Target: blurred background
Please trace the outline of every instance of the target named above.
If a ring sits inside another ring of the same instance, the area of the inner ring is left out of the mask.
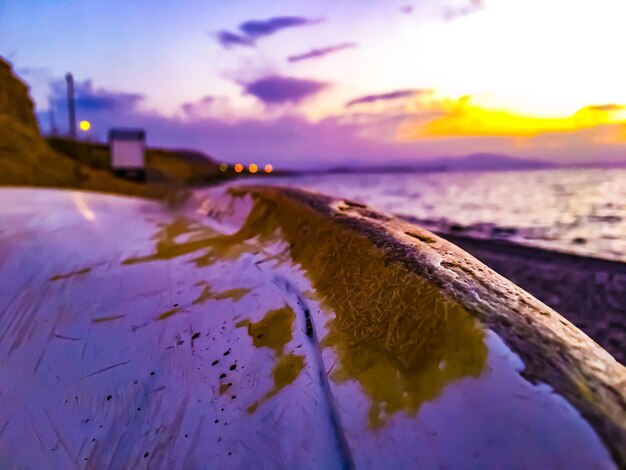
[[[0,1],[0,53],[5,69],[0,70],[0,117],[15,114],[28,130],[9,138],[14,121],[4,119],[0,137],[0,183],[74,187],[153,196],[163,194],[153,183],[200,187],[244,175],[247,181],[296,186],[360,201],[419,224],[449,238],[574,321],[623,362],[626,333],[626,71],[623,60],[625,4],[622,0],[447,0],[239,1],[109,0],[105,2],[74,0]],[[107,142],[111,128],[131,128],[146,131],[148,182],[142,186],[112,177]],[[17,82],[26,83],[32,104]]]

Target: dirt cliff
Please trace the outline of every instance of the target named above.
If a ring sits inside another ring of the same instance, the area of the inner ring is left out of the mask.
[[[27,85],[15,75],[10,64],[0,56],[0,185],[21,185],[76,188],[151,197],[160,197],[169,195],[172,189],[159,185],[141,185],[118,179],[109,173],[83,165],[52,149],[41,135],[34,113],[34,105],[29,95]]]

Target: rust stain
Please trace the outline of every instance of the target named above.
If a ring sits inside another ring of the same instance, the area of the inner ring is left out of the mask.
[[[192,305],[196,305],[204,303],[209,300],[223,300],[231,298],[236,302],[242,299],[245,295],[252,290],[248,288],[235,288],[220,292],[213,292],[209,285],[204,285],[203,291],[201,293],[192,303]]]
[[[91,272],[92,268],[85,268],[83,269],[82,269],[63,274],[60,274],[52,276],[49,280],[53,282],[56,281],[70,278],[76,276],[87,274]]]
[[[238,301],[242,299],[245,295],[252,290],[248,288],[234,288],[216,294],[215,297],[216,300],[222,300],[230,298],[234,300],[234,301]]]
[[[124,317],[124,315],[116,315],[112,316],[107,316],[94,318],[92,319],[92,323],[100,323],[112,321],[119,319]]]
[[[295,381],[305,366],[305,361],[303,356],[290,354],[281,357],[273,370],[274,387],[261,398],[246,409],[250,414],[254,413],[261,404],[267,401],[279,393],[281,390]]]
[[[196,305],[204,303],[209,300],[214,299],[214,294],[210,286],[206,285],[203,289],[203,290],[199,296],[191,303],[194,305]]]
[[[162,320],[167,318],[181,311],[183,307],[176,307],[162,313],[158,315],[157,320]]]
[[[193,253],[202,252],[199,256],[192,260],[199,267],[211,266],[216,261],[226,259],[235,259],[244,253],[250,251],[251,247],[245,243],[246,237],[237,234],[231,235],[222,235],[209,227],[185,218],[179,218],[169,223],[158,224],[159,228],[153,237],[156,242],[154,254],[125,259],[121,264],[128,265],[163,260],[169,260]],[[183,235],[187,236],[185,240],[179,240]]]
[[[322,346],[333,348],[338,358],[338,367],[330,377],[338,384],[355,380],[372,402],[368,420],[373,429],[384,425],[388,417],[399,411],[415,415],[423,403],[437,398],[448,385],[465,377],[478,377],[485,370],[487,351],[484,341],[484,330],[464,307],[448,298],[439,287],[427,279],[407,270],[387,254],[385,248],[375,246],[364,234],[341,225],[332,218],[272,190],[264,190],[254,195],[256,201],[244,225],[234,235],[221,235],[194,222],[180,220],[161,226],[156,236],[156,252],[144,257],[126,260],[125,264],[171,258],[191,253],[200,253],[190,261],[201,267],[223,260],[234,259],[245,253],[260,253],[268,242],[284,241],[293,262],[301,266],[315,289],[314,294],[334,317],[328,324],[329,333]],[[246,327],[255,347],[267,347],[275,352],[277,361],[273,371],[274,388],[248,409],[251,413],[264,401],[276,395],[280,389],[293,382],[304,366],[304,359],[285,353],[285,347],[291,341],[295,314],[288,306],[267,313],[263,319],[255,323],[245,320],[236,323],[236,327]],[[234,298],[245,295],[241,288],[214,294],[205,282],[203,292],[192,302],[197,305],[210,299]],[[161,314],[160,318],[166,318],[180,311],[180,307]],[[269,260],[273,254],[264,253]],[[184,233],[187,239],[179,240]]]
[[[295,313],[288,305],[279,309],[269,311],[261,321],[253,323],[245,319],[235,324],[238,327],[246,327],[255,347],[259,348],[264,347],[274,350],[277,356],[282,355],[286,345],[292,338],[292,331],[295,320]]]
[[[422,404],[439,396],[448,385],[465,377],[478,377],[486,368],[487,348],[484,342],[484,330],[464,307],[448,298],[439,287],[427,279],[407,270],[385,254],[385,249],[374,246],[364,235],[339,224],[331,218],[271,190],[263,190],[259,196],[244,226],[239,233],[263,242],[282,239],[289,245],[291,258],[305,271],[322,303],[335,316],[328,324],[329,333],[322,346],[334,348],[338,358],[338,367],[330,377],[338,384],[355,380],[371,401],[369,423],[372,428],[383,426],[389,416],[401,411],[415,416]],[[241,323],[237,326],[247,326],[254,342],[259,324]],[[312,243],[311,240],[324,240],[324,243]]]
[[[265,347],[274,351],[278,360],[275,364],[272,373],[274,384],[273,388],[267,392],[258,400],[248,407],[247,411],[251,414],[255,412],[261,404],[278,394],[281,390],[295,381],[305,366],[305,358],[291,353],[285,355],[284,351],[286,346],[292,339],[295,320],[295,313],[288,305],[281,308],[269,311],[259,322],[254,323],[247,320],[243,320],[237,323],[236,327],[246,327],[255,347],[260,348]]]

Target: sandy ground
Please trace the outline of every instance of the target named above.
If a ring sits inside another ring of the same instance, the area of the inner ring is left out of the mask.
[[[506,242],[479,240],[444,234],[439,234],[467,251],[496,271],[509,279],[567,318],[579,327],[623,364],[626,364],[626,264],[622,263],[561,253],[518,245]]]

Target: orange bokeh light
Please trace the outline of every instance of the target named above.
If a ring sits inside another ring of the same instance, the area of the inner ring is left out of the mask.
[[[248,167],[250,173],[256,173],[258,170],[258,166],[255,164],[253,163],[249,165],[249,169]]]
[[[273,170],[273,166],[270,164],[266,164],[264,168],[265,173],[271,173]]]
[[[243,171],[243,165],[239,163],[238,163],[234,165],[235,172],[240,173]]]

